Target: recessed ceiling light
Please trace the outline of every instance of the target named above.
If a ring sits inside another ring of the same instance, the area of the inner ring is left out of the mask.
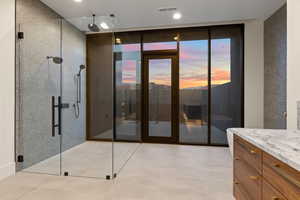
[[[121,44],[121,39],[120,38],[116,38],[116,42],[117,44]]]
[[[182,18],[182,14],[178,12],[177,12],[173,14],[173,18],[174,20],[178,20]]]
[[[79,3],[83,1],[81,0],[74,0],[74,1]]]
[[[107,23],[103,22],[99,25],[104,29],[109,29],[109,25],[108,27]]]

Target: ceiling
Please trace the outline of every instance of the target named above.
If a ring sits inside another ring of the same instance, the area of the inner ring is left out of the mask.
[[[287,0],[84,0],[80,3],[77,3],[72,0],[40,0],[65,18],[70,20],[73,24],[82,30],[84,30],[91,19],[83,16],[90,16],[93,14],[103,17],[98,17],[97,21],[105,21],[111,24],[115,24],[115,29],[132,29],[151,28],[165,26],[181,26],[194,24],[213,23],[228,21],[245,20],[251,19],[264,18],[270,15],[284,4]],[[169,8],[171,7],[176,7],[182,14],[182,18],[176,21],[172,19],[173,12],[159,12],[158,8]],[[108,16],[113,13],[116,17],[112,19]]]

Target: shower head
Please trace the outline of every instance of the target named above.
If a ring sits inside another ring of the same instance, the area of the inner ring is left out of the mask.
[[[100,29],[96,23],[95,22],[95,17],[96,17],[94,13],[92,17],[93,19],[92,24],[91,22],[88,26],[88,29],[92,32],[99,32],[100,30]]]
[[[63,62],[63,58],[59,57],[47,56],[48,61],[49,59],[53,59],[51,60],[56,64],[62,64]]]

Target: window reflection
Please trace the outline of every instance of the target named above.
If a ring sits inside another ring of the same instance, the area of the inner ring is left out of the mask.
[[[140,48],[140,43],[132,43],[126,44],[126,38],[118,37],[119,44],[116,44],[114,49],[115,55],[115,64],[116,94],[116,139],[125,140],[139,140],[140,138],[140,76],[140,69],[141,63],[140,59],[141,55]],[[135,38],[129,38],[132,40]]]
[[[171,97],[172,95],[171,84],[172,76],[171,78],[172,66],[172,59],[149,59],[149,119],[149,136],[169,137],[172,135],[171,130],[171,104],[172,102]]]
[[[143,47],[145,51],[156,50],[166,50],[177,49],[177,44],[174,40],[174,42],[159,42],[145,43],[144,42]]]
[[[218,144],[227,144],[226,128],[231,127],[232,118],[230,113],[235,110],[231,110],[229,106],[230,102],[230,93],[232,85],[230,80],[231,60],[231,44],[230,39],[213,39],[211,42],[211,50],[212,60],[211,62],[212,66],[211,70],[212,72],[211,76],[212,84],[211,88],[212,100],[212,120],[211,124],[212,138],[212,142]]]
[[[211,94],[211,144],[228,144],[226,130],[231,127],[241,127],[243,118],[242,113],[242,103],[241,99],[242,93],[242,71],[243,61],[242,57],[243,49],[241,28],[235,28],[233,29],[224,27],[213,30],[211,33],[212,38],[211,43],[211,70],[212,72],[211,77],[212,81]]]
[[[208,117],[208,40],[191,40],[187,41],[180,41],[180,75],[179,79],[180,83],[180,141],[188,143],[207,143],[208,139],[207,129]]]

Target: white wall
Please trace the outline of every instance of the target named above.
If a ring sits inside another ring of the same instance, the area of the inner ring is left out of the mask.
[[[245,22],[245,128],[264,128],[264,50],[263,52],[264,44],[264,27],[263,20],[252,20]]]
[[[299,24],[300,14],[300,0],[288,0],[287,3],[287,129],[297,129],[297,106],[296,102],[300,100],[300,48],[299,50],[300,44],[300,28]]]
[[[0,83],[0,148],[0,179],[10,175],[13,175],[15,171],[14,154],[14,104],[15,100],[14,96],[15,92],[15,45],[15,4],[14,0],[1,0],[0,3],[0,45],[0,58],[1,62],[0,67],[0,76],[1,74]]]

